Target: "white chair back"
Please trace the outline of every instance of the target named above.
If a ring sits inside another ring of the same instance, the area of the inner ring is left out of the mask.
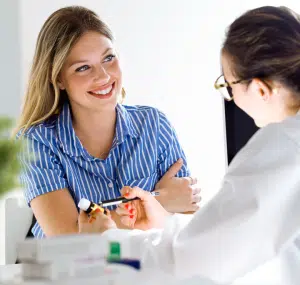
[[[5,210],[5,264],[15,264],[17,257],[16,247],[17,243],[25,239],[28,232],[30,228],[32,221],[32,216],[33,216],[31,208],[29,208],[26,202],[22,196],[18,197],[9,198],[5,199],[5,206],[4,204]]]

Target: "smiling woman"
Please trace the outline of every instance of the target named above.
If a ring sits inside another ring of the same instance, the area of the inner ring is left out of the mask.
[[[27,140],[27,148],[20,159],[25,167],[20,179],[25,189],[25,197],[38,220],[33,229],[33,235],[39,237],[78,232],[77,220],[78,216],[77,204],[82,197],[94,202],[115,198],[121,195],[120,189],[125,186],[138,186],[149,191],[156,189],[162,194],[156,199],[170,212],[196,211],[198,207],[200,189],[193,185],[196,179],[191,180],[184,153],[179,143],[174,129],[164,114],[155,108],[144,106],[127,106],[119,104],[124,94],[122,87],[122,74],[118,57],[114,46],[112,33],[106,24],[102,22],[94,12],[82,7],[75,6],[63,8],[53,13],[44,24],[39,34],[27,92],[19,124],[17,137]],[[122,212],[110,207],[112,216],[119,226],[128,227],[132,223],[122,223]],[[35,159],[29,159],[29,155],[33,155]]]
[[[122,87],[122,80],[121,71],[118,59],[111,40],[97,32],[90,31],[83,35],[74,46],[70,52],[62,68],[58,84],[61,90],[66,90],[70,101],[73,106],[72,110],[77,113],[77,108],[84,108],[89,110],[97,110],[107,108],[114,109],[118,99],[118,95]],[[110,99],[108,100],[99,100],[100,99]]]

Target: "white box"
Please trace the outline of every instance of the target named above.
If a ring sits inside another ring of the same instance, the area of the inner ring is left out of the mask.
[[[56,280],[43,280],[39,279],[25,280],[19,277],[14,280],[6,281],[8,282],[3,284],[7,285],[84,285],[82,284],[91,285],[118,285],[122,284],[121,279],[122,281],[122,276],[128,276],[129,273],[131,277],[130,285],[134,279],[134,277],[140,272],[130,267],[122,265],[108,265],[101,269],[96,272],[96,261],[94,261],[92,266],[86,266],[87,271],[82,271],[86,274],[80,274],[77,271],[77,275],[69,278],[64,278]],[[87,269],[92,268],[94,267],[92,271],[93,274]]]
[[[120,282],[116,283],[111,277],[102,277],[104,278],[99,278],[79,279],[74,279],[62,280],[54,281],[34,280],[26,280],[10,281],[9,283],[5,283],[2,285],[120,285]]]
[[[34,264],[22,264],[22,267],[21,278],[25,280],[54,280],[65,279],[70,278],[70,274],[72,271],[69,264],[65,262],[65,263],[61,262],[63,263],[54,262],[56,263]]]
[[[42,239],[27,239],[17,245],[17,255],[19,260],[24,263],[36,263],[41,264],[53,261],[69,260],[69,259],[73,260],[77,257],[83,257],[102,256],[107,255],[109,248],[109,244],[107,239],[99,234],[88,234],[86,235],[79,234],[75,235],[67,235],[55,237],[46,238]]]
[[[22,264],[21,278],[25,280],[34,280],[38,279],[49,280],[59,280],[73,278],[82,278],[99,277],[105,275],[105,269],[107,266],[106,259],[103,255],[98,257],[94,256],[92,257],[80,257],[73,260],[64,260],[38,264],[36,263],[32,263]]]
[[[79,258],[72,261],[70,268],[71,269],[70,273],[70,277],[77,278],[86,278],[99,277],[104,276],[107,272],[106,270],[108,266],[106,259],[106,256],[92,256],[94,257],[89,257]]]

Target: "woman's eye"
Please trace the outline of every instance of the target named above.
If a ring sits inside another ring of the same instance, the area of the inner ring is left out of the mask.
[[[115,55],[108,55],[104,60],[104,62],[109,62],[113,60],[114,57],[115,59]]]
[[[76,69],[76,72],[80,72],[85,71],[90,68],[89,67],[88,65],[83,65],[85,66],[82,66]]]

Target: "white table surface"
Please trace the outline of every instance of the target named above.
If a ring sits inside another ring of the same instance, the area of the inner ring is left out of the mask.
[[[57,285],[80,285],[84,284],[93,285],[132,285],[132,283],[138,284],[149,285],[216,285],[216,284],[198,277],[193,278],[189,280],[185,280],[181,281],[177,280],[174,280],[172,276],[168,276],[160,272],[156,272],[149,270],[141,271],[137,274],[133,272],[133,274],[127,274],[123,276],[118,276],[118,278],[112,278],[108,276],[97,278],[82,279],[78,278],[75,279],[71,278],[67,280],[51,281],[44,281],[40,280],[21,282],[20,275],[21,275],[22,265],[20,264],[14,264],[10,265],[4,265],[0,266],[0,285]],[[16,277],[14,281],[12,280]]]

